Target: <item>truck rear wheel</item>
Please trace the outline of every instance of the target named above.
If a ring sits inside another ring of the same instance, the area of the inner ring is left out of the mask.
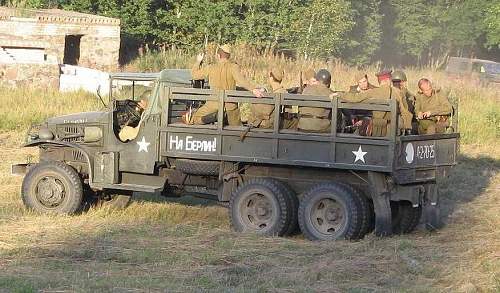
[[[341,184],[335,183],[325,183],[315,186],[305,193],[300,203],[298,216],[300,229],[304,233],[305,237],[312,240],[358,239],[362,227],[362,219],[364,211],[360,203],[356,197],[350,190]]]
[[[291,235],[299,230],[298,223],[298,215],[299,201],[297,195],[293,189],[287,184],[279,180],[275,180],[276,183],[282,191],[286,197],[287,201],[288,210],[290,214],[290,222],[286,231],[283,235]]]
[[[22,200],[26,207],[35,211],[45,213],[68,214],[73,214],[79,211],[82,203],[83,193],[81,180],[78,174],[73,168],[62,162],[54,161],[42,162],[29,170],[24,179],[22,185]]]
[[[349,184],[342,183],[359,203],[362,211],[361,216],[361,228],[358,235],[355,236],[355,239],[361,239],[369,232],[373,231],[375,223],[375,216],[372,204],[370,202],[364,192],[357,188]]]
[[[290,203],[281,185],[274,180],[265,178],[256,178],[248,181],[241,185],[231,196],[229,209],[232,227],[236,232],[251,232],[267,236],[283,236],[288,230],[291,222]]]
[[[422,214],[422,206],[420,205],[417,207],[413,207],[412,203],[407,201],[400,201],[398,202],[391,202],[392,221],[393,229],[393,234],[405,234],[413,232],[418,225]]]

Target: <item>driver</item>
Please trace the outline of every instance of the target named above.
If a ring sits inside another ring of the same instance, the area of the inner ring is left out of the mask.
[[[142,119],[142,114],[147,107],[148,105],[148,99],[151,93],[151,90],[147,90],[139,96],[139,101],[137,104],[134,109],[137,114],[137,116],[141,117],[137,123],[136,127],[128,126],[129,122],[128,122],[124,125],[122,127],[118,135],[120,140],[124,142],[135,139],[138,134],[141,122],[140,120]]]

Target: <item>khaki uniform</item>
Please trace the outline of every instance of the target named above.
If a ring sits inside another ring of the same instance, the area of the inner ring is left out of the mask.
[[[299,118],[297,128],[302,131],[319,132],[330,132],[331,121],[329,120],[331,109],[314,107],[299,107],[298,112]],[[320,84],[310,85],[305,88],[303,92],[304,96],[305,95],[329,96],[332,92],[329,88],[324,85]]]
[[[253,127],[266,128],[266,129],[273,128],[274,124],[274,110],[275,106],[270,104],[251,104],[250,107],[251,112],[251,116],[249,120],[249,124]],[[273,93],[286,93],[287,91],[282,86],[273,90]]]
[[[444,133],[449,125],[449,117],[451,116],[453,109],[451,104],[446,97],[441,91],[437,90],[438,91],[434,91],[430,98],[421,93],[417,94],[415,102],[415,113],[424,112],[431,112],[431,117],[424,119],[418,121],[418,126],[419,134],[427,134]]]
[[[253,90],[257,87],[253,83],[245,79],[238,64],[226,59],[221,59],[218,63],[211,65],[202,68],[199,62],[196,62],[193,67],[191,73],[194,80],[199,79],[208,78],[211,89],[220,90],[235,90],[237,85],[248,90]],[[218,101],[208,101],[194,113],[192,119],[192,124],[205,124],[203,121],[203,117],[218,112]],[[238,106],[238,103],[228,103],[223,104],[226,112],[229,125],[239,125],[241,124]]]
[[[399,124],[400,128],[405,129],[411,129],[412,114],[408,111],[408,106],[405,99],[404,99],[400,90],[389,85],[384,84],[379,87],[358,94],[348,93],[342,98],[345,100],[351,102],[369,102],[370,99],[377,99],[384,100],[397,99],[401,121]],[[386,136],[391,122],[390,112],[376,111],[372,111],[372,121],[373,125],[372,136]]]

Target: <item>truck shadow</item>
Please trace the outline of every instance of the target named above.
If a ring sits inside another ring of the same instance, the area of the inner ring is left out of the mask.
[[[458,163],[446,178],[438,182],[440,195],[442,202],[441,211],[444,222],[446,223],[449,216],[456,210],[458,206],[464,203],[470,202],[485,192],[491,183],[491,180],[500,172],[500,161],[491,157],[481,155],[476,157],[472,157],[460,154],[458,158]]]
[[[139,193],[134,193],[134,202],[144,202],[167,203],[176,203],[189,206],[202,206],[206,207],[211,206],[220,206],[217,200],[213,200],[206,198],[202,198],[198,197],[186,192],[181,195],[183,196],[173,197],[167,197],[163,196],[159,193],[143,193],[137,192]]]

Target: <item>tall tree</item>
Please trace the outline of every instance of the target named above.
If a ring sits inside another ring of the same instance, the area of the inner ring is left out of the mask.
[[[313,0],[306,6],[300,7],[295,10],[294,17],[290,31],[289,39],[294,45],[298,52],[304,55],[306,58],[310,56],[319,57],[339,56],[340,49],[345,43],[344,35],[351,29],[353,24],[349,2],[342,0]]]
[[[364,65],[370,63],[375,53],[380,47],[382,35],[382,30],[381,26],[382,16],[380,12],[381,0],[368,0],[364,1],[351,1],[352,12],[353,16],[354,24],[351,31],[346,36],[346,45],[342,50],[342,57],[349,63],[355,65]]]

